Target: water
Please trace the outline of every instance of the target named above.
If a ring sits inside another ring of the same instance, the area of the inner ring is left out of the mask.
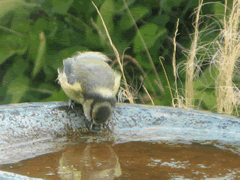
[[[39,156],[31,159],[27,159],[14,164],[1,165],[0,170],[35,178],[39,178],[51,180],[60,180],[64,179],[68,180],[79,179],[83,180],[102,179],[106,180],[115,179],[127,180],[134,179],[152,180],[173,179],[240,179],[240,156],[228,150],[224,150],[210,145],[192,144],[181,144],[161,142],[130,142],[121,144],[117,144],[98,142],[100,143],[80,143],[76,145],[66,147],[66,148],[58,152]]]

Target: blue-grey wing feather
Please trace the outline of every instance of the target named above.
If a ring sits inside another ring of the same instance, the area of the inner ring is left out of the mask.
[[[73,66],[71,66],[75,63],[74,62],[73,58],[69,58],[63,61],[63,69],[66,75],[68,83],[70,84],[74,84],[75,82],[75,78],[73,70]]]
[[[77,57],[72,57],[74,58],[69,58],[63,61],[64,69],[65,72],[67,76],[68,82],[68,83],[73,84],[76,82],[80,83],[82,87],[85,91],[91,91],[97,88],[106,88],[113,89],[114,85],[115,75],[114,77],[114,72],[110,66],[105,62],[104,62],[100,59],[95,59],[94,62],[96,63],[93,63],[93,59],[88,58],[86,59],[80,59]]]

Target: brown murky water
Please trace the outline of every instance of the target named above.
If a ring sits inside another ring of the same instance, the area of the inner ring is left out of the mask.
[[[22,161],[16,164],[0,165],[0,170],[11,172],[27,176],[52,180],[65,179],[82,179],[80,180],[102,179],[106,180],[111,179],[122,179],[126,180],[131,179],[152,179],[164,180],[167,179],[183,179],[187,178],[192,179],[240,179],[240,156],[228,150],[224,150],[211,146],[206,146],[197,144],[193,145],[177,144],[172,145],[163,143],[139,142],[128,142],[130,143],[118,144],[115,145],[103,143],[81,144],[69,147],[60,152],[39,156],[35,158]]]

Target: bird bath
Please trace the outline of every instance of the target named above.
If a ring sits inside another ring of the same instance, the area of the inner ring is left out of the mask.
[[[68,102],[51,102],[47,103],[29,103],[0,106],[0,148],[1,152],[0,159],[0,178],[11,179],[23,179],[27,177],[34,179],[112,179],[190,179],[236,179],[240,177],[240,122],[238,118],[203,111],[187,110],[177,108],[154,106],[122,104],[117,104],[112,120],[109,124],[111,131],[98,133],[91,133],[87,132],[81,107],[77,107],[73,110],[68,110]]]

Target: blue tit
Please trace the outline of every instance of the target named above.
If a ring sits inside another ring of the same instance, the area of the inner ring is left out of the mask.
[[[69,98],[77,102],[82,104],[84,113],[86,117],[91,123],[90,130],[93,124],[102,124],[110,119],[116,103],[116,94],[118,90],[120,85],[121,75],[119,72],[113,70],[108,64],[109,58],[103,54],[99,52],[82,52],[84,53],[79,53],[74,57],[63,60],[63,70],[58,69],[58,79],[61,86],[64,91]]]

